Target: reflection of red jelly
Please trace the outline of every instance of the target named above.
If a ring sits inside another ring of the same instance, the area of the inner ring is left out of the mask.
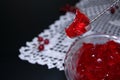
[[[88,17],[77,9],[76,10],[76,16],[74,20],[70,26],[69,27],[65,29],[67,36],[71,38],[82,35],[83,34],[87,31],[86,28],[88,26],[90,22]]]
[[[120,80],[120,44],[117,43],[111,40],[112,41],[109,41],[103,44],[96,44],[96,45],[92,43],[83,43],[82,47],[81,47],[77,53],[78,53],[78,57],[79,57],[77,61],[76,71],[76,75],[77,74],[75,79],[78,80]]]

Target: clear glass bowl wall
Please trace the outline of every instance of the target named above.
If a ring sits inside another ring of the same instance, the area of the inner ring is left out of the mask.
[[[103,44],[110,40],[115,40],[113,41],[119,42],[120,41],[118,37],[115,36],[105,35],[100,34],[102,35],[97,34],[99,35],[96,34],[94,35],[89,35],[81,38],[73,43],[70,48],[67,54],[66,53],[65,64],[65,72],[67,79],[68,80],[76,80],[76,78],[78,74],[76,72],[76,67],[77,63],[76,63],[78,59],[79,58],[81,57],[78,57],[78,55],[77,51],[79,50],[83,43],[88,43],[99,44]]]

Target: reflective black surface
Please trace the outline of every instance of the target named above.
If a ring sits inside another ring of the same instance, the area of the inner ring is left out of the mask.
[[[41,66],[37,64],[31,64],[26,61],[23,61],[18,58],[19,52],[19,48],[22,46],[24,46],[26,41],[30,41],[41,32],[45,29],[49,28],[48,27],[48,25],[52,24],[55,20],[59,19],[59,16],[62,15],[59,11],[59,8],[67,3],[74,5],[79,0],[12,0],[14,1],[8,0],[10,1],[2,1],[1,14],[1,25],[0,23],[1,40],[0,59],[1,76],[0,80],[66,80],[65,76],[63,71],[60,72],[60,71],[55,68],[55,69],[48,70],[47,67],[48,66]]]

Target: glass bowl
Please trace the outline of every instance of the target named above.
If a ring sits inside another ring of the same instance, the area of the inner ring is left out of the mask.
[[[92,34],[94,35],[90,35],[80,38],[80,39],[75,41],[71,46],[69,50],[66,55],[65,60],[65,74],[67,78],[67,80],[120,80],[120,54],[118,52],[120,52],[120,42],[119,38],[115,36],[106,35],[100,34]],[[115,53],[114,49],[114,41],[116,46],[117,44],[117,50],[119,50],[119,51]],[[113,53],[110,52],[110,55],[108,51],[114,51]],[[110,44],[109,48],[105,46],[109,46],[108,45],[109,42]],[[92,47],[94,44],[94,47],[90,48],[92,44]],[[97,47],[100,46],[102,45],[102,47],[100,48]],[[110,64],[107,63],[110,62]],[[109,66],[112,65],[112,67]],[[85,46],[86,44],[86,48]],[[103,53],[104,51],[104,55]],[[96,50],[97,49],[99,50]],[[105,52],[106,51],[108,52]]]

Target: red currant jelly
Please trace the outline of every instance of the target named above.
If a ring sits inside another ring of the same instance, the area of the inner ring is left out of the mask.
[[[66,75],[68,80],[120,80],[120,43],[119,43],[115,40],[104,36],[98,35],[97,36],[93,36],[81,39],[78,41],[72,46],[71,47],[67,54],[65,61],[65,69]]]
[[[76,71],[79,76],[75,79],[78,80],[120,80],[120,44],[117,43],[113,41],[110,41],[105,44],[100,44],[96,45],[89,43],[84,43],[82,47],[79,50],[78,56],[81,57],[78,60],[76,68],[77,71]],[[81,53],[82,51],[82,55]]]
[[[77,9],[76,12],[76,16],[73,22],[72,21],[72,25],[71,23],[68,28],[65,29],[66,35],[71,38],[73,38],[77,36],[79,36],[83,34],[88,30],[86,29],[90,22],[88,17]]]

